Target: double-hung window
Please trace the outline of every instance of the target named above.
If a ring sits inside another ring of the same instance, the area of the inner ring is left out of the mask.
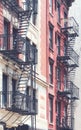
[[[52,49],[53,49],[53,25],[51,24],[49,24],[49,48]]]
[[[57,68],[57,87],[59,91],[61,87],[61,72],[60,68]]]
[[[57,20],[59,24],[60,22],[60,4],[61,3],[57,2]]]
[[[4,21],[4,31],[3,44],[3,49],[7,50],[8,48],[9,50],[9,21],[8,23],[5,19]]]
[[[53,84],[53,67],[54,61],[51,59],[49,59],[49,83],[52,84]]]
[[[49,122],[52,123],[53,123],[53,96],[51,95],[49,95]]]
[[[60,55],[60,47],[61,49],[60,43],[61,39],[60,41],[60,36],[58,34],[57,39],[57,54]]]
[[[8,76],[4,74],[3,75],[3,80],[2,84],[3,82],[2,93],[2,102],[3,106],[6,106],[7,104],[7,100],[8,92],[7,94],[8,90],[7,92],[8,86],[7,88],[8,83],[7,85],[8,80]]]

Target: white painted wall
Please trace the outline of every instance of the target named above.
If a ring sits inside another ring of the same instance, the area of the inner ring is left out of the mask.
[[[79,86],[79,97],[80,97],[79,101],[77,101],[75,105],[76,105],[75,112],[75,121],[74,130],[81,130],[81,0],[75,0],[75,1],[72,5],[72,7],[70,7],[69,16],[73,16],[75,18],[79,25],[79,36],[80,37],[76,38],[76,42],[74,48],[79,55],[80,56],[79,61],[79,66],[76,70],[75,77],[75,81],[74,81],[77,86],[78,88]]]

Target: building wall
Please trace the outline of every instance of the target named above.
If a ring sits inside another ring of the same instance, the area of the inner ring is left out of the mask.
[[[45,11],[46,1],[44,4],[45,5],[41,4],[41,0],[40,2],[39,0],[38,7],[38,12],[36,26],[33,25],[32,22],[30,22],[30,25],[27,32],[27,36],[30,40],[32,44],[33,43],[37,46],[38,52],[38,62],[36,70],[37,74],[36,75],[36,86],[38,102],[38,114],[36,118],[36,125],[37,129],[42,129],[47,130],[48,128],[46,113],[47,109],[46,106],[46,102],[47,86],[48,86],[46,82],[46,27],[44,23],[46,22],[46,11],[43,12],[44,9]],[[6,123],[6,127],[10,128],[15,127],[16,127],[20,124],[26,124],[30,126],[31,128],[31,117],[30,115],[26,115],[22,116],[21,115],[11,111],[10,113],[9,111],[4,109],[0,109],[0,120],[5,123]],[[4,72],[7,76],[8,75],[9,86],[9,90],[12,90],[12,81],[13,76],[18,79],[18,76],[21,71],[18,66],[17,63],[14,67],[14,62],[10,61],[7,61],[6,57],[3,59],[2,55],[0,53],[0,87],[0,91],[2,91],[2,80],[3,82],[2,76]],[[17,15],[13,13],[8,10],[0,4],[0,11],[1,9],[0,18],[0,34],[3,34],[4,27],[3,26],[4,20],[4,16],[10,23],[10,32],[12,35],[12,30],[13,26],[17,28],[18,28],[18,20],[16,16]],[[12,47],[12,38],[10,43],[11,49]],[[21,1],[19,1],[21,5],[22,7]],[[35,126],[35,121],[34,124]],[[31,21],[33,20],[29,20]],[[42,2],[43,3],[43,0]],[[40,7],[42,8],[39,8]],[[2,48],[2,45],[1,46]]]

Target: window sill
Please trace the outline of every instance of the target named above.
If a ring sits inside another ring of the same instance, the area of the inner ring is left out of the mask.
[[[52,123],[50,122],[48,123],[52,126],[53,126],[53,121]]]

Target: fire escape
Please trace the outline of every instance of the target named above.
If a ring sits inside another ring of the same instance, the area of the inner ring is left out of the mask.
[[[73,82],[76,66],[77,68],[79,65],[78,61],[79,59],[79,55],[74,51],[73,47],[75,40],[75,36],[76,38],[79,34],[78,30],[79,28],[78,24],[77,23],[73,17],[71,17],[67,19],[62,19],[64,24],[64,27],[61,27],[61,31],[62,33],[66,38],[66,40],[62,49],[63,49],[63,54],[58,55],[57,58],[57,62],[60,69],[61,71],[61,68],[64,68],[65,72],[64,70],[64,78],[62,81],[61,77],[59,81],[57,81],[57,86],[60,86],[58,90],[57,91],[57,95],[58,99],[60,96],[64,101],[65,99],[67,103],[66,103],[63,105],[67,104],[66,107],[67,108],[63,117],[63,114],[61,117],[60,109],[58,111],[57,119],[56,120],[57,130],[73,130],[74,128],[74,110],[75,100],[78,100],[79,98],[79,89]],[[58,107],[61,108],[61,104],[60,106],[59,104],[60,107]]]
[[[17,17],[19,22],[19,27],[17,30],[16,34],[10,34],[6,35],[4,34],[0,34],[0,38],[3,43],[5,38],[9,39],[12,38],[13,38],[13,46],[12,48],[4,49],[2,44],[0,52],[3,56],[4,59],[6,56],[6,59],[11,60],[14,64],[16,63],[20,69],[21,72],[19,76],[18,75],[18,80],[16,84],[16,88],[15,92],[11,91],[5,92],[7,91],[1,92],[0,93],[0,108],[4,108],[3,107],[1,99],[7,95],[8,101],[6,101],[5,109],[9,111],[15,112],[20,114],[23,115],[35,115],[37,114],[37,110],[38,100],[37,100],[35,95],[32,89],[36,87],[36,73],[37,55],[37,50],[36,46],[27,42],[27,37],[26,39],[27,31],[29,26],[30,20],[32,13],[37,14],[37,0],[25,0],[25,2],[23,2],[23,7],[20,6],[17,0],[1,0],[2,5],[6,8],[12,13],[16,14]],[[30,81],[30,90],[28,90],[28,84]],[[22,55],[23,59],[22,58],[18,58],[21,56],[20,55]]]

